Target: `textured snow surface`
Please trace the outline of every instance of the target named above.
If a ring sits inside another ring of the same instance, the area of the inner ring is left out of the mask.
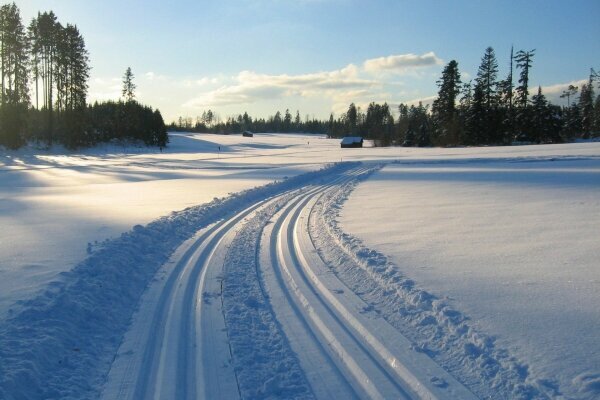
[[[441,302],[461,311],[453,316],[459,320],[470,318],[468,325],[488,334],[488,339],[479,346],[466,348],[481,363],[489,345],[507,350],[515,357],[514,371],[551,396],[591,399],[600,396],[600,312],[598,306],[600,299],[600,155],[578,156],[576,149],[571,155],[551,158],[525,157],[508,160],[451,160],[429,163],[388,165],[358,186],[340,212],[340,226],[343,231],[360,238],[359,242],[388,256],[395,273],[412,278],[417,287],[424,288]]]
[[[81,153],[69,153],[56,148],[49,151],[31,148],[13,152],[0,151],[0,258],[0,318],[4,317],[15,301],[29,298],[39,291],[59,273],[70,270],[76,264],[86,258],[97,242],[117,237],[137,224],[146,224],[173,211],[209,202],[216,198],[319,168],[322,162],[335,161],[331,156],[316,164],[309,162],[299,164],[296,160],[307,147],[304,136],[283,139],[271,136],[257,137],[250,143],[240,142],[240,136],[200,135],[172,134],[170,147],[163,152],[146,148],[108,146],[86,150]],[[318,139],[311,137],[313,149]],[[284,156],[274,157],[273,152]]]
[[[106,378],[106,374],[140,296],[158,269],[178,245],[198,230],[228,215],[233,215],[255,202],[309,182],[324,174],[334,174],[345,169],[348,165],[340,165],[328,169],[300,175],[285,181],[250,190],[200,206],[189,208],[153,222],[144,227],[138,225],[118,238],[104,242],[98,250],[71,271],[61,273],[58,279],[50,283],[42,294],[21,304],[21,311],[5,320],[0,327],[0,398],[95,398]]]
[[[245,398],[289,398],[331,397],[331,393],[368,397],[372,382],[359,382],[361,363],[352,366],[348,360],[307,367],[304,343],[321,352],[305,335],[297,338],[289,331],[299,317],[281,301],[292,296],[289,283],[277,283],[272,271],[265,269],[269,261],[315,269],[317,275],[331,286],[311,294],[306,288],[299,295],[317,301],[320,298],[340,298],[335,318],[352,327],[340,328],[329,344],[359,359],[362,350],[343,347],[343,336],[363,326],[352,321],[369,320],[385,346],[379,352],[362,343],[365,361],[374,362],[389,349],[413,360],[413,370],[402,379],[410,387],[412,373],[417,387],[426,377],[427,387],[441,398],[466,398],[472,392],[483,398],[544,398],[545,397],[592,399],[600,396],[600,143],[454,149],[363,148],[339,149],[339,141],[307,135],[256,134],[254,137],[171,134],[171,146],[164,153],[131,146],[107,146],[73,154],[60,149],[0,152],[0,398],[98,398],[112,365],[133,355],[118,352],[142,299],[158,287],[170,261],[201,230],[234,220],[241,211],[292,189],[305,189],[317,180],[324,188],[357,166],[351,162],[330,167],[335,161],[364,161],[363,170],[379,169],[355,188],[355,181],[331,191],[319,199],[308,196],[297,205],[275,202],[247,216],[218,250],[224,274],[232,280],[222,280],[223,315],[237,388]],[[296,228],[289,221],[303,224],[317,250],[297,249],[289,243],[275,253],[275,230],[290,236]],[[319,268],[299,261],[299,257],[320,257]],[[345,308],[359,307],[359,313],[345,319]],[[347,386],[332,384],[328,380],[351,380]],[[382,382],[395,374],[396,359]],[[271,235],[271,244],[261,243],[258,237]],[[201,299],[210,306],[211,292]],[[298,284],[307,285],[309,278],[298,278]],[[351,369],[355,378],[341,377]],[[325,311],[315,313],[324,322]],[[213,286],[224,277],[213,277]]]

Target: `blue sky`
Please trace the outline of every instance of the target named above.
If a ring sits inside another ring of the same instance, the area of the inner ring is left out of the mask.
[[[180,115],[193,117],[210,108],[223,118],[245,111],[257,116],[267,116],[286,109],[322,118],[332,112],[339,114],[352,102],[365,106],[369,101],[388,102],[395,107],[398,103],[429,99],[437,93],[436,81],[445,63],[457,59],[464,81],[474,77],[485,48],[490,45],[495,49],[502,78],[506,74],[511,44],[517,49],[536,49],[531,84],[543,86],[549,98],[555,98],[566,84],[586,79],[590,66],[600,70],[600,0],[547,1],[433,1],[323,0],[137,1],[25,0],[16,2],[27,22],[39,11],[53,10],[63,24],[75,23],[84,36],[91,58],[90,100],[118,98],[122,74],[129,65],[135,74],[139,100],[159,108],[168,122]]]

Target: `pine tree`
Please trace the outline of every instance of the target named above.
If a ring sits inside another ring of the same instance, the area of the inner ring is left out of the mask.
[[[28,50],[29,44],[25,29],[22,23],[18,7],[13,3],[0,6],[0,93],[0,143],[12,148],[19,148],[24,141],[23,137],[25,133],[27,108],[29,103],[28,80]]]
[[[527,108],[529,94],[528,89],[529,78],[529,74],[532,64],[533,58],[535,54],[535,48],[534,50],[526,51],[521,50],[516,53],[515,59],[517,68],[521,69],[519,81],[520,85],[516,88],[517,96],[517,105],[523,108]]]
[[[541,86],[540,86],[536,95],[532,96],[531,104],[532,126],[533,137],[537,143],[541,143],[547,141],[550,133],[550,111],[548,107],[548,103],[542,92]]]
[[[560,98],[567,98],[567,103],[568,101],[567,107],[570,107],[570,98],[575,96],[578,91],[578,87],[573,85],[569,85],[567,89],[563,91],[561,95],[560,94]]]
[[[516,89],[517,94],[515,104],[518,107],[515,120],[518,133],[518,140],[523,141],[528,141],[532,139],[530,133],[531,127],[530,114],[528,109],[529,93],[528,91],[529,75],[535,53],[535,48],[534,50],[526,51],[521,50],[517,52],[515,59],[517,68],[521,69],[520,73],[519,84],[520,84]]]
[[[126,103],[127,102],[133,101],[135,97],[135,92],[136,86],[133,82],[134,75],[133,74],[130,67],[128,67],[124,74],[123,81],[122,95],[125,99]]]
[[[594,109],[594,80],[596,76],[595,71],[591,69],[587,84],[582,85],[580,93],[579,104],[581,112],[581,121],[583,133],[582,137],[586,139],[590,137],[594,129],[595,116]]]
[[[484,98],[484,103],[487,110],[491,110],[497,103],[497,81],[498,65],[493,48],[489,46],[486,50],[477,73],[476,84],[482,87]]]
[[[498,66],[494,51],[492,47],[488,47],[485,51],[475,81],[475,89],[478,93],[477,102],[482,101],[476,108],[481,109],[482,115],[475,117],[483,123],[478,128],[477,136],[478,138],[477,144],[490,144],[502,142],[501,125],[501,119],[498,111],[499,99],[497,91],[499,84],[497,80]]]
[[[301,126],[302,124],[300,114],[298,109],[297,111],[294,122],[296,132],[300,132],[302,131]]]
[[[514,87],[513,80],[513,69],[514,53],[512,45],[511,47],[509,67],[509,72],[506,79],[499,81],[497,87],[499,107],[498,109],[499,127],[499,138],[502,143],[508,143],[514,138],[514,124],[513,91]]]
[[[289,111],[289,109],[286,109],[284,116],[283,123],[283,128],[284,132],[289,132],[291,131],[292,121],[292,117]]]
[[[458,64],[455,60],[451,60],[443,70],[441,79],[437,82],[439,90],[437,99],[433,102],[432,111],[433,121],[435,125],[434,135],[437,144],[444,145],[457,145],[459,141],[458,115],[456,106],[457,98],[460,92],[461,79]]]
[[[472,145],[482,144],[487,142],[488,138],[486,131],[489,128],[487,120],[487,114],[485,100],[485,93],[482,85],[475,85],[470,103],[470,106],[466,112],[465,131],[465,144]]]
[[[44,114],[46,119],[45,130],[46,134],[45,139],[48,145],[52,145],[53,140],[54,120],[54,99],[56,68],[56,62],[57,46],[59,31],[59,26],[56,16],[51,10],[50,12],[38,13],[37,17],[33,19],[29,27],[29,35],[32,45],[32,60],[36,83],[36,107],[39,108],[39,98],[41,93],[43,116]],[[38,85],[38,79],[41,79],[41,85]]]
[[[358,119],[357,109],[354,103],[351,103],[346,113],[347,128],[346,129],[352,134],[356,134],[357,130],[357,117]]]

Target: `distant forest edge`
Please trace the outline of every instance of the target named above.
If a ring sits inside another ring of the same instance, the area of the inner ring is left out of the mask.
[[[165,124],[159,111],[138,103],[135,99],[133,75],[128,67],[123,80],[123,99],[88,105],[86,101],[90,68],[89,59],[84,40],[76,26],[69,23],[63,26],[52,11],[40,13],[33,19],[27,28],[23,25],[18,7],[13,3],[0,6],[0,145],[16,150],[28,142],[37,142],[48,146],[59,143],[69,148],[85,147],[115,139],[127,141],[138,140],[148,145],[164,147],[168,141]]]
[[[398,118],[394,119],[389,104],[370,103],[365,111],[353,103],[337,119],[332,113],[327,120],[301,118],[298,110],[293,117],[289,110],[266,118],[253,118],[245,113],[222,120],[211,109],[196,118],[182,117],[169,125],[168,129],[218,133],[234,133],[246,130],[261,132],[295,132],[322,133],[334,137],[357,134],[374,140],[377,145],[433,146],[484,145],[504,145],[514,143],[552,143],[600,137],[600,96],[595,94],[600,76],[591,68],[588,81],[580,87],[570,85],[560,96],[567,99],[567,106],[552,105],[544,96],[541,87],[531,89],[528,82],[536,50],[510,52],[510,74],[504,79],[498,78],[498,63],[493,48],[487,47],[474,80],[462,82],[457,62],[453,59],[445,66],[437,83],[439,91],[431,106],[399,104]],[[168,143],[167,130],[160,112],[137,102],[131,69],[127,68],[123,78],[122,98],[115,101],[86,104],[90,66],[84,40],[76,26],[69,23],[63,26],[52,11],[40,13],[25,28],[16,3],[0,6],[0,146],[16,149],[29,142],[35,142],[48,146],[59,143],[69,148],[85,147],[113,140],[139,140],[148,145],[163,147]]]
[[[223,121],[210,109],[194,119],[190,117],[181,117],[168,126],[169,130],[220,133],[234,133],[246,130],[258,132],[301,132],[326,134],[332,137],[339,137],[347,135],[361,135],[374,140],[377,145],[431,146],[486,145],[506,145],[517,142],[524,143],[557,143],[600,136],[600,95],[595,96],[595,87],[599,82],[599,74],[591,68],[588,82],[580,87],[570,85],[560,96],[567,99],[567,106],[554,105],[547,100],[540,87],[533,89],[534,95],[530,97],[529,76],[532,67],[535,50],[510,52],[510,72],[505,79],[498,79],[498,64],[493,47],[488,47],[485,51],[475,79],[462,83],[457,61],[452,60],[445,66],[437,83],[439,89],[437,97],[431,106],[399,104],[398,109],[399,117],[395,121],[388,104],[369,103],[366,112],[352,102],[346,112],[335,118],[332,112],[328,120],[310,119],[307,115],[303,121],[298,110],[294,116],[287,109],[283,115],[278,111],[268,118],[252,118],[247,112]],[[518,78],[512,75],[518,71]]]

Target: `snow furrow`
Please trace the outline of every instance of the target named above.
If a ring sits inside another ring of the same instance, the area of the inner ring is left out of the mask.
[[[411,280],[403,276],[397,266],[391,264],[384,255],[368,249],[357,239],[342,231],[337,225],[336,218],[343,203],[357,182],[353,181],[327,193],[317,202],[309,223],[310,236],[320,256],[340,280],[359,296],[369,307],[406,336],[412,343],[413,349],[426,355],[442,365],[478,396],[496,398],[547,398],[543,388],[527,379],[527,366],[522,365],[505,350],[495,346],[494,339],[478,331],[468,323],[468,318],[452,308],[447,301],[436,297],[420,288]],[[448,382],[435,379],[435,383],[448,388]]]
[[[134,325],[129,336],[135,336],[140,333],[151,333],[146,343],[137,342],[138,347],[122,346],[120,358],[133,357],[137,354],[142,356],[140,362],[127,361],[134,366],[133,390],[127,392],[119,391],[120,398],[195,398],[199,396],[196,384],[201,380],[202,373],[196,371],[196,358],[193,350],[197,347],[198,325],[196,318],[202,305],[199,294],[203,287],[207,268],[222,240],[233,227],[249,214],[262,205],[261,201],[232,218],[222,221],[198,236],[187,252],[179,259],[170,260],[175,265],[164,286],[160,288],[159,300],[155,306],[150,302],[142,303],[141,314],[153,315],[151,326],[146,326],[143,318],[136,319],[143,325],[139,327]],[[118,383],[123,388],[122,377],[127,375],[116,362],[109,378],[107,397],[112,396],[110,386]],[[152,307],[148,312],[144,307]]]
[[[258,268],[260,233],[273,215],[295,195],[287,195],[276,199],[246,220],[240,228],[230,246],[224,261],[223,288],[222,298],[224,315],[231,348],[232,360],[238,379],[241,397],[247,399],[274,398],[307,399],[313,398],[311,390],[297,359],[278,323],[260,280]]]
[[[290,238],[291,231],[289,229],[292,212],[294,208],[290,207],[283,221],[283,226],[277,234],[277,250],[278,262],[286,277],[289,290],[294,294],[312,328],[315,329],[316,335],[326,342],[328,347],[339,359],[352,378],[351,383],[357,385],[358,393],[364,393],[368,398],[381,399],[386,397],[381,391],[382,380],[374,381],[373,375],[377,367],[366,370],[365,367],[370,359],[369,354],[360,354],[360,342],[355,341],[336,317],[320,299],[317,293],[308,285],[307,279],[298,268],[297,258],[291,247]]]
[[[427,368],[420,368],[418,377],[411,372],[412,366],[404,361],[421,362],[423,356],[412,350],[398,351],[398,345],[391,350],[382,340],[390,341],[397,345],[399,333],[381,318],[377,325],[371,320],[362,322],[361,307],[347,308],[336,300],[329,282],[326,286],[319,278],[322,271],[314,273],[312,261],[307,261],[315,250],[308,239],[299,240],[300,220],[308,220],[308,215],[317,198],[328,190],[335,190],[338,184],[312,192],[299,195],[277,215],[275,223],[265,229],[264,242],[269,243],[270,249],[261,248],[261,261],[265,283],[272,299],[273,308],[293,347],[297,349],[299,358],[306,370],[314,369],[315,362],[311,358],[319,360],[320,374],[307,375],[316,397],[331,397],[330,393],[351,390],[343,396],[378,398],[451,398],[458,396],[462,398],[474,398],[472,394],[428,358]],[[385,325],[386,339],[378,338],[375,331]],[[366,171],[353,171],[344,180],[353,180]],[[405,339],[400,343],[408,348],[409,342]]]

